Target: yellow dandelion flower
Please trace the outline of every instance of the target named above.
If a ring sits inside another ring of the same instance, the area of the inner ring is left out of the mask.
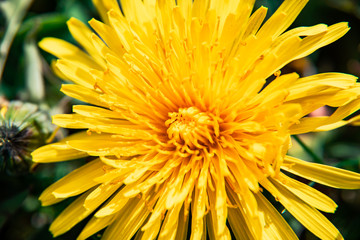
[[[263,24],[267,9],[263,6],[252,13],[254,0],[121,0],[121,10],[116,0],[93,0],[104,22],[93,19],[89,22],[91,29],[77,19],[69,19],[68,24],[70,32],[85,51],[62,40],[47,37],[39,43],[42,48],[59,58],[55,66],[55,72],[74,83],[62,85],[62,91],[67,95],[90,104],[73,106],[73,114],[54,115],[53,122],[61,127],[87,130],[38,149],[33,154],[34,161],[40,163],[64,161],[89,156],[96,158],[47,188],[39,198],[45,206],[76,195],[81,195],[57,217],[50,228],[55,237],[62,234],[88,216],[92,217],[77,239],[84,239],[105,228],[102,239],[129,239],[134,236],[138,239],[201,239],[231,239],[231,233],[238,239],[298,239],[295,234],[279,213],[262,194],[262,189],[266,189],[303,225],[321,239],[342,239],[341,233],[319,212],[334,212],[337,206],[330,198],[309,186],[289,177],[288,172],[333,188],[360,189],[360,175],[332,167],[308,162],[286,155],[291,145],[291,135],[335,129],[357,119],[343,120],[360,108],[360,87],[354,76],[338,73],[326,73],[300,78],[296,73],[280,74],[279,69],[291,61],[304,57],[343,36],[349,29],[346,22],[329,26],[321,24],[310,27],[301,27],[285,32],[308,1],[304,0],[285,0],[275,13]],[[338,108],[333,114],[327,117],[306,117],[309,113],[325,105]],[[266,80],[275,73],[276,79],[266,85]]]

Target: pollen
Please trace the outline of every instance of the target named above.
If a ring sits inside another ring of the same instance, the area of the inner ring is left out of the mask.
[[[176,145],[181,147],[182,150],[186,149],[191,150],[201,149],[208,148],[215,144],[218,140],[219,134],[219,124],[217,119],[210,113],[200,111],[197,107],[191,107],[187,108],[181,108],[176,112],[172,112],[168,114],[170,118],[164,123],[167,128],[167,134],[170,140],[173,140]]]

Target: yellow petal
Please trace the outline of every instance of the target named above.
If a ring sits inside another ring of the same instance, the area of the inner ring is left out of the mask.
[[[52,162],[56,162],[70,160],[77,159],[88,156],[88,154],[84,152],[79,151],[71,147],[67,144],[66,143],[67,140],[75,139],[83,137],[86,133],[82,132],[83,133],[74,134],[68,137],[57,143],[46,145],[37,149],[33,152],[32,153],[32,160],[35,162],[41,163]]]
[[[155,239],[158,234],[162,223],[162,219],[161,218],[157,218],[151,227],[144,230],[143,239]],[[143,230],[142,228],[141,230]]]
[[[58,181],[50,186],[40,195],[39,199],[44,206],[49,205],[54,198],[59,198],[61,199],[77,195],[84,192],[94,186],[98,184],[93,179],[104,174],[104,170],[102,169],[103,163],[98,159],[90,162],[79,168],[75,170]]]
[[[360,189],[360,174],[342,169],[320,164],[308,162],[289,156],[284,157],[284,164],[281,168],[289,172],[321,184],[336,188],[351,189]]]
[[[269,19],[260,29],[257,35],[260,39],[262,38],[269,37],[273,38],[273,39],[277,37],[288,28],[298,15],[305,6],[308,0],[285,0],[272,16]]]
[[[223,233],[220,235],[218,235],[218,232],[215,225],[213,225],[217,223],[212,222],[217,218],[213,218],[211,211],[206,216],[206,224],[207,228],[206,228],[208,235],[207,235],[210,240],[219,240],[217,239],[231,240],[231,237],[230,232],[227,226],[225,226]],[[203,235],[203,236],[202,240],[205,240],[206,235]]]
[[[262,193],[253,194],[257,199],[259,211],[263,216],[264,226],[264,238],[269,240],[274,239],[290,240],[293,239],[295,240],[298,239],[296,235],[288,224],[281,215],[271,203],[264,197]]]
[[[198,164],[195,166],[192,167],[194,168],[190,171],[188,173],[185,166],[181,169],[179,174],[174,182],[174,187],[170,186],[168,186],[170,189],[166,202],[166,208],[168,209],[172,207],[185,201],[185,200],[188,196],[193,190],[195,186],[196,179],[199,177],[200,168]]]
[[[93,156],[103,156],[107,155],[126,156],[134,156],[144,154],[150,150],[137,142],[125,141],[118,140],[106,134],[99,135],[94,133],[89,136],[85,137],[80,140],[73,140],[67,141],[68,145],[77,150],[85,152]]]
[[[307,27],[300,27],[287,31],[277,38],[274,43],[273,46],[276,46],[280,44],[285,40],[292,36],[311,36],[326,32],[328,30],[328,26],[324,24],[316,24],[318,25]]]
[[[73,62],[75,66],[76,65],[93,68],[96,69],[101,69],[101,67],[92,60],[90,56],[89,56],[80,49],[77,47],[63,40],[54,38],[48,38],[50,37],[42,39],[39,43],[39,46],[44,50],[52,54],[57,57],[62,59],[66,59]]]
[[[273,48],[268,50],[270,51],[266,54],[264,54],[261,63],[257,65],[253,72],[250,73],[245,82],[254,82],[259,79],[265,79],[284,66],[288,63],[292,61],[297,59],[302,58],[312,53],[318,49],[335,41],[344,35],[349,29],[347,23],[339,23],[333,25],[329,27],[327,31],[314,35],[307,36],[303,38],[295,35],[292,35]],[[262,85],[253,84],[255,83],[251,84],[252,87],[247,94],[253,94],[261,90]]]
[[[144,158],[140,157],[139,156],[140,160],[141,161],[136,161],[137,158],[133,158],[130,160],[126,158],[127,159],[122,160],[121,158],[117,157],[113,159],[110,159],[106,157],[100,157],[101,160],[107,165],[120,170],[127,169],[135,169],[138,165],[145,166],[146,164],[147,163],[141,164],[142,162],[141,160]]]
[[[291,134],[299,134],[308,132],[317,131],[331,130],[331,127],[335,127],[340,125],[344,123],[343,119],[355,112],[360,108],[360,98],[359,98],[344,106],[339,107],[331,116],[327,117],[310,117],[302,118],[298,124],[294,124],[290,129]],[[357,119],[356,117],[355,119],[352,119],[345,121],[349,123]]]
[[[298,59],[306,56],[310,54],[316,50],[333,42],[337,40],[346,34],[349,30],[348,23],[344,22],[342,22],[329,26],[327,31],[322,37],[322,34],[314,35],[315,36],[310,36],[306,38],[302,41],[301,48],[297,49],[300,54],[296,56],[296,59]]]
[[[178,225],[175,239],[177,240],[181,240],[186,239],[188,230],[189,214],[185,214],[185,210],[183,209],[186,207],[183,207],[180,212],[179,214]],[[205,228],[206,230],[206,227]]]
[[[109,22],[107,14],[110,9],[111,11],[111,9],[118,12],[120,15],[120,8],[118,3],[117,0],[109,0],[105,1],[101,0],[92,0],[97,10],[100,14],[103,21],[107,23]]]
[[[348,124],[350,124],[354,122],[359,121],[360,117],[360,115],[354,117],[349,119],[350,120],[345,120],[337,122],[330,124],[324,125],[317,128],[316,131],[328,131],[344,126]]]
[[[192,240],[199,239],[204,235],[207,233],[202,231],[204,231],[204,226],[206,211],[206,207],[208,199],[207,198],[206,189],[206,185],[199,188],[197,186],[194,191],[194,198],[191,205],[192,205],[192,212],[191,234],[190,239]],[[207,172],[207,170],[202,172],[202,174],[206,174],[203,172]]]
[[[121,192],[116,193],[110,201],[103,206],[100,210],[96,212],[95,217],[100,218],[106,217],[112,215],[113,215],[123,209],[126,204],[127,204],[129,200],[130,199],[123,196],[123,190],[119,191]]]
[[[105,103],[100,100],[100,96],[101,94],[97,91],[79,85],[71,84],[63,84],[61,88],[61,91],[65,94],[71,97],[87,103],[93,104],[98,106],[107,107],[108,107]]]
[[[274,180],[270,179],[264,179],[261,183],[275,198],[279,200],[282,205],[305,227],[311,231],[315,235],[321,239],[325,240],[344,239],[334,225],[323,216],[320,212],[303,201],[280,184]]]
[[[236,239],[249,240],[256,239],[256,234],[255,237],[251,231],[250,231],[247,223],[244,218],[243,213],[237,208],[229,208],[228,211],[228,219],[232,232],[234,235]]]
[[[117,239],[120,235],[122,240],[130,240],[134,234],[135,234],[145,221],[150,213],[150,212],[144,200],[138,198],[134,198],[129,201],[123,209],[119,213],[116,221],[111,224],[105,231],[102,237],[103,240],[110,240]],[[149,239],[148,237],[143,239]]]
[[[127,183],[124,181],[122,181],[123,176],[119,174],[116,179],[112,179],[109,181],[114,181],[114,183],[122,184],[124,182],[126,185],[119,191],[115,194],[113,196],[95,215],[95,217],[103,217],[107,216],[112,215],[122,210],[123,208],[127,203],[131,197],[127,196],[126,193],[127,193],[133,189],[137,187],[137,182],[131,184]],[[144,181],[148,176],[150,174],[144,174],[145,171],[141,171],[141,169],[139,170],[143,173],[139,175],[137,180],[140,182]],[[129,174],[137,174],[137,169],[131,173]],[[117,172],[118,168],[114,171]],[[110,174],[107,174],[104,176],[108,175],[112,175]]]
[[[245,39],[250,35],[255,35],[259,29],[265,18],[265,16],[266,18],[267,8],[262,6],[256,10],[251,16],[247,24],[245,33],[243,35],[243,39]]]
[[[52,223],[50,226],[50,230],[52,233],[54,237],[56,237],[68,231],[69,230],[79,222],[88,216],[95,209],[86,209],[82,207],[82,205],[87,196],[91,191],[88,191],[90,192],[84,194],[80,197],[79,197],[64,210],[62,212]]]
[[[61,127],[68,128],[85,129],[89,129],[96,132],[101,132],[119,134],[124,136],[142,138],[149,138],[149,131],[145,131],[137,128],[141,128],[137,125],[135,125],[130,122],[126,120],[113,119],[101,118],[103,119],[97,118],[93,118],[85,117],[79,114],[60,114],[53,116],[53,123]]]
[[[106,201],[113,193],[119,189],[122,184],[121,182],[108,182],[103,184],[102,184],[92,191],[87,197],[84,202],[83,206],[87,209],[94,209],[95,206],[98,206]]]
[[[59,142],[59,143],[50,144],[37,149],[33,152],[32,153],[32,158],[34,162],[40,163],[57,162],[70,160],[82,158],[87,156],[89,155],[85,152],[79,151],[69,146],[68,144]]]
[[[219,183],[215,188],[215,193],[208,192],[208,195],[210,207],[210,211],[209,213],[211,217],[213,226],[213,230],[216,237],[225,237],[227,234],[228,229],[226,225],[226,217],[228,214],[227,210],[228,210],[226,203],[226,196],[224,196],[225,192],[223,192],[221,188],[225,188],[225,186],[221,186]]]
[[[77,240],[85,240],[96,233],[102,229],[106,227],[116,220],[117,215],[115,214],[116,215],[112,215],[105,217],[102,218],[92,217],[90,220],[86,225],[78,237]]]
[[[92,43],[91,36],[93,33],[85,24],[78,20],[74,18],[71,18],[67,23],[69,30],[76,41],[84,47],[84,48],[95,61],[102,69],[106,69],[106,64],[104,58],[94,47]]]
[[[106,118],[123,119],[123,115],[118,112],[98,107],[86,105],[74,105],[73,108],[73,112],[74,112],[87,117],[98,118]]]
[[[149,236],[154,235],[156,236],[158,234],[162,220],[163,215],[167,209],[166,208],[165,204],[164,204],[168,197],[169,188],[167,187],[161,186],[166,190],[160,189],[159,193],[163,193],[162,194],[158,194],[153,197],[154,199],[152,202],[156,201],[156,204],[152,204],[155,206],[151,206],[152,210],[152,213],[144,226],[140,229],[146,233],[143,233]]]
[[[228,208],[229,214],[229,218],[231,214],[232,225],[239,236],[245,234],[251,238],[255,238],[262,239],[263,235],[263,226],[260,220],[258,210],[258,204],[254,195],[254,194],[246,189],[244,191],[245,194],[241,193],[236,193],[229,189],[228,193],[228,197],[230,201],[236,208]],[[236,227],[240,222],[245,224],[240,227]]]
[[[321,93],[324,89],[330,88],[334,88],[338,91],[340,89],[346,89],[355,85],[356,81],[356,77],[352,75],[339,73],[321,73],[323,74],[318,74],[307,77],[301,78],[299,79],[290,86],[289,87],[290,92],[288,97],[287,97],[286,101],[290,101],[292,100],[310,96],[316,96]],[[330,100],[332,99],[327,99]]]
[[[117,35],[117,37],[120,41],[124,48],[126,52],[130,51],[132,42],[134,41],[134,38],[130,31],[128,24],[124,18],[121,13],[118,12],[111,9],[107,14],[111,27],[116,31]]]
[[[296,83],[300,76],[296,73],[291,73],[289,74],[285,74],[280,76],[275,79],[268,85],[257,95],[253,101],[256,102],[256,100],[260,98],[262,101],[259,101],[261,104],[264,100],[268,102],[268,98],[272,96],[274,92],[281,91],[283,91],[285,87],[286,88],[291,86]],[[286,90],[287,95],[289,94],[288,90],[287,92]],[[285,98],[288,99],[288,97]]]
[[[142,0],[122,0],[121,2],[122,10],[123,10],[127,20],[131,22],[136,22],[137,24],[144,25],[145,22],[149,22],[153,19],[151,19],[151,15],[149,13],[150,9],[146,9]]]
[[[281,174],[281,176],[284,180],[284,182],[279,181],[277,182],[281,184],[305,202],[314,207],[322,211],[332,213],[336,211],[337,205],[334,201],[324,194],[313,188],[308,185],[292,179],[292,178],[288,177],[284,174]]]
[[[122,45],[118,40],[116,37],[116,33],[114,29],[109,26],[108,25],[94,19],[93,19],[89,21],[90,26],[94,29],[94,30],[103,40],[109,48],[121,57],[124,53],[124,50]]]
[[[88,72],[92,69],[84,66],[80,66],[74,63],[73,61],[65,59],[60,59],[56,62],[56,66],[59,71],[68,79],[75,83],[88,88],[94,88],[95,82],[94,77]]]
[[[161,240],[174,240],[176,236],[178,223],[179,223],[179,214],[182,207],[182,205],[180,204],[175,207],[171,209],[169,209],[163,222],[162,225],[158,239]]]
[[[51,62],[51,66],[50,64],[52,71],[53,69],[54,74],[60,78],[66,81],[69,80],[57,67],[56,64],[58,60],[54,59]]]

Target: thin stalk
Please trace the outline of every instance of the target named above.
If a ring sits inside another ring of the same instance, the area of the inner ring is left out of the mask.
[[[14,1],[2,2],[1,5],[0,11],[8,11],[4,14],[7,16],[7,22],[8,22],[5,34],[0,44],[0,81],[1,81],[5,66],[6,60],[7,60],[11,45],[19,29],[27,10],[30,6],[33,0],[20,0]]]
[[[313,158],[314,162],[322,164],[324,163],[322,159],[309,148],[299,137],[300,136],[295,135],[293,136],[292,136],[300,146],[304,149],[307,154],[308,154]]]

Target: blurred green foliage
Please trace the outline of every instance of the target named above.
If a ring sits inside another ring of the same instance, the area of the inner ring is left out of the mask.
[[[69,112],[73,100],[68,99],[59,91],[62,81],[51,72],[50,62],[55,58],[37,48],[37,43],[44,37],[57,37],[67,41],[74,42],[67,29],[66,22],[70,17],[75,17],[85,22],[94,17],[99,18],[90,0],[2,0],[0,4],[0,41],[7,54],[4,70],[0,82],[0,95],[9,100],[17,99],[23,101],[45,105],[50,109],[49,114]],[[42,240],[53,239],[48,230],[49,225],[54,218],[67,206],[71,199],[53,206],[41,207],[38,197],[45,188],[86,161],[79,160],[69,162],[39,165],[33,171],[14,176],[3,173],[0,176],[0,184],[2,188],[0,192],[0,240]],[[313,26],[319,23],[331,24],[343,21],[349,22],[351,29],[349,33],[341,39],[334,43],[321,49],[306,59],[306,65],[296,65],[288,66],[286,71],[296,70],[303,74],[309,69],[313,72],[321,72],[332,71],[344,72],[360,76],[360,59],[359,55],[360,31],[360,2],[356,0],[311,0],[292,26]],[[327,164],[359,172],[360,154],[360,129],[349,126],[338,130],[325,133],[300,136],[300,140],[307,146],[323,161]],[[360,240],[360,191],[351,191],[332,189],[317,184],[313,186],[334,199],[339,206],[336,214],[325,214],[339,229],[347,240]],[[313,235],[306,230],[285,211],[283,215],[295,230],[302,240],[316,239]],[[263,5],[269,8],[268,17],[272,14],[283,0],[257,0],[256,8]],[[294,145],[290,153],[310,161],[314,161],[313,156],[309,154],[294,140]],[[75,239],[86,220],[67,233],[55,239]],[[67,131],[60,131],[59,137],[66,135]],[[278,203],[273,201],[275,206],[282,210]],[[5,58],[2,50],[0,58]],[[97,235],[91,239],[100,239]]]

